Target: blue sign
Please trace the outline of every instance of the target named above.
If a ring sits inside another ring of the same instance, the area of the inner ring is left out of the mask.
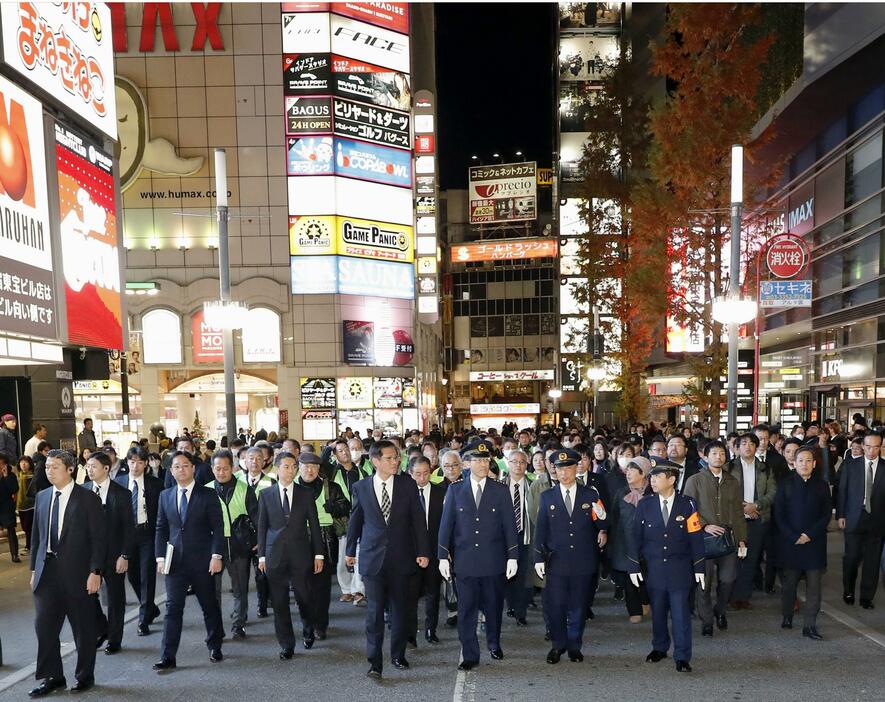
[[[764,308],[785,307],[812,307],[812,280],[774,280],[760,282],[760,306]]]
[[[330,175],[334,174],[333,153],[333,139],[329,136],[314,136],[310,137],[287,137],[287,173],[294,176],[305,175]]]
[[[411,188],[412,184],[411,152],[343,138],[335,138],[335,157],[334,172],[338,175],[395,186]]]
[[[290,256],[292,295],[341,294],[406,299],[414,299],[414,268],[412,264],[354,258],[344,256],[319,255],[315,256]]]
[[[336,256],[291,256],[291,279],[293,295],[324,294],[334,294],[338,292],[337,269]]]

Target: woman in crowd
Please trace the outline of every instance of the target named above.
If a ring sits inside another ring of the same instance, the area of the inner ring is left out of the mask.
[[[16,506],[21,524],[25,535],[25,552],[30,552],[31,536],[36,498],[36,483],[34,483],[34,462],[32,458],[26,455],[19,458],[18,465],[18,490],[16,502]]]
[[[592,473],[606,474],[612,466],[609,460],[609,453],[607,445],[601,440],[597,440],[593,447],[593,455],[591,469]]]
[[[20,563],[19,551],[16,529],[16,502],[18,490],[18,482],[13,467],[5,454],[0,454],[0,529],[6,530],[11,557],[13,563]]]
[[[633,532],[633,524],[637,505],[644,496],[651,493],[647,477],[651,469],[651,462],[646,457],[635,457],[626,465],[625,474],[627,485],[612,497],[612,504],[609,517],[611,529],[607,546],[612,569],[612,579],[618,587],[624,589],[626,606],[630,623],[638,623],[642,621],[642,615],[649,613],[649,600],[643,581],[638,588],[633,585],[628,575],[630,568],[628,557],[630,540]]]

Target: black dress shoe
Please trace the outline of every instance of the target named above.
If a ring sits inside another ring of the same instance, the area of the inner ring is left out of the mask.
[[[784,617],[782,620],[781,628],[786,629],[792,629],[792,618],[790,617]]]
[[[407,639],[407,645],[411,648],[416,650],[418,646],[416,636],[415,638],[414,636]]]
[[[870,600],[865,599],[861,599],[860,602],[862,608],[867,609],[874,609],[874,603]]]
[[[408,662],[405,658],[398,658],[391,660],[394,667],[401,670],[410,668],[410,664]]]
[[[381,681],[382,677],[382,671],[377,668],[373,667],[368,670],[367,675],[369,678],[377,681]]]
[[[614,592],[614,599],[617,601],[623,601],[625,596],[625,592],[623,587],[616,586]]]
[[[716,616],[716,623],[717,627],[721,630],[728,630],[728,622],[725,614]]]
[[[322,640],[320,641],[326,640],[327,636],[327,631],[324,629],[317,629],[315,632],[315,638],[318,640]]]
[[[713,626],[711,625],[703,625],[702,630],[702,636],[708,637],[712,637],[713,635]]]
[[[515,619],[517,626],[527,626],[527,621],[525,617],[518,617]]]
[[[137,636],[146,636],[151,634],[151,630],[147,624],[139,624],[137,630]]]
[[[843,601],[848,605],[853,605],[855,602],[855,598],[854,594],[848,593],[844,593],[843,596]]]
[[[106,655],[112,655],[118,653],[121,649],[121,645],[117,644],[117,645],[108,644],[105,648],[104,651]]]
[[[280,649],[279,656],[280,660],[291,660],[294,656],[294,649],[290,648]]]
[[[692,669],[688,661],[676,660],[676,672],[692,672]]]
[[[95,686],[94,679],[89,679],[85,680],[78,680],[70,689],[70,693],[79,693],[87,691]]]
[[[266,618],[268,617],[268,613],[266,608],[259,608],[257,614],[258,618]]]
[[[816,627],[804,627],[803,630],[803,636],[809,638],[813,640],[822,640],[823,638],[821,634],[817,631]]]
[[[164,658],[159,661],[153,664],[153,670],[160,671],[174,669],[176,668],[176,662],[174,658]]]
[[[499,646],[498,648],[490,649],[490,655],[492,659],[497,660],[502,660],[504,656],[502,649]]]
[[[646,658],[646,661],[656,663],[666,658],[667,658],[667,653],[662,651],[656,650],[653,649]]]
[[[246,633],[244,627],[236,626],[238,627],[233,627],[232,634],[233,639],[242,639],[246,638]]]
[[[545,629],[545,633],[544,638],[545,641],[550,641],[551,639],[549,629]]]
[[[155,604],[153,604],[148,615],[145,619],[144,623],[149,626],[154,621],[161,615],[161,611],[159,607]]]
[[[448,626],[453,628],[457,626],[458,619],[457,615],[455,615],[447,617],[446,622],[447,626]]]
[[[311,649],[315,642],[315,638],[313,634],[309,635],[311,636],[304,637],[302,642],[305,649],[307,650]]]
[[[516,617],[515,616],[515,611],[513,608],[509,608],[506,612],[506,616],[512,618]]]
[[[45,679],[36,687],[30,690],[28,694],[33,698],[46,696],[55,690],[66,687],[66,681],[65,677],[55,678],[50,677]]]
[[[428,643],[433,644],[438,644],[439,640],[434,630],[428,628],[425,632],[425,639]]]
[[[11,558],[12,563],[21,563],[21,559],[20,557],[16,555]]]
[[[223,661],[224,657],[221,649],[219,648],[211,651],[208,659],[212,662],[219,662]]]
[[[560,651],[555,648],[551,648],[547,655],[546,660],[547,664],[556,664],[560,661],[561,655]]]
[[[462,661],[457,668],[460,671],[468,671],[472,669],[478,665],[478,662],[472,661]]]
[[[99,634],[96,640],[96,649],[97,649],[101,648],[104,643],[107,639],[107,635],[105,634]]]
[[[584,658],[583,654],[579,651],[569,651],[568,656],[571,662],[583,662]]]

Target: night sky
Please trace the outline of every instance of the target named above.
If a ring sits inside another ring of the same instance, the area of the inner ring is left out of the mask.
[[[522,149],[525,160],[537,160],[539,166],[551,166],[553,104],[551,64],[553,60],[556,3],[520,3],[441,3],[436,5],[437,53],[436,64],[439,98],[438,119],[440,158],[440,177],[442,189],[466,187],[471,154],[477,154],[487,163],[498,162],[490,156],[498,151],[506,162],[522,160],[513,153]]]

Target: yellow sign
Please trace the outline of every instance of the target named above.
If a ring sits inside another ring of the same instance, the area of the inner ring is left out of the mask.
[[[335,231],[335,217],[322,215],[308,215],[306,216],[289,216],[289,227],[290,255],[299,256],[336,254]]]
[[[539,168],[537,171],[537,185],[542,186],[552,186],[553,182],[553,168]]]
[[[405,225],[358,219],[338,215],[336,229],[337,251],[339,255],[399,262],[410,263],[414,261],[414,238],[413,227]]]

